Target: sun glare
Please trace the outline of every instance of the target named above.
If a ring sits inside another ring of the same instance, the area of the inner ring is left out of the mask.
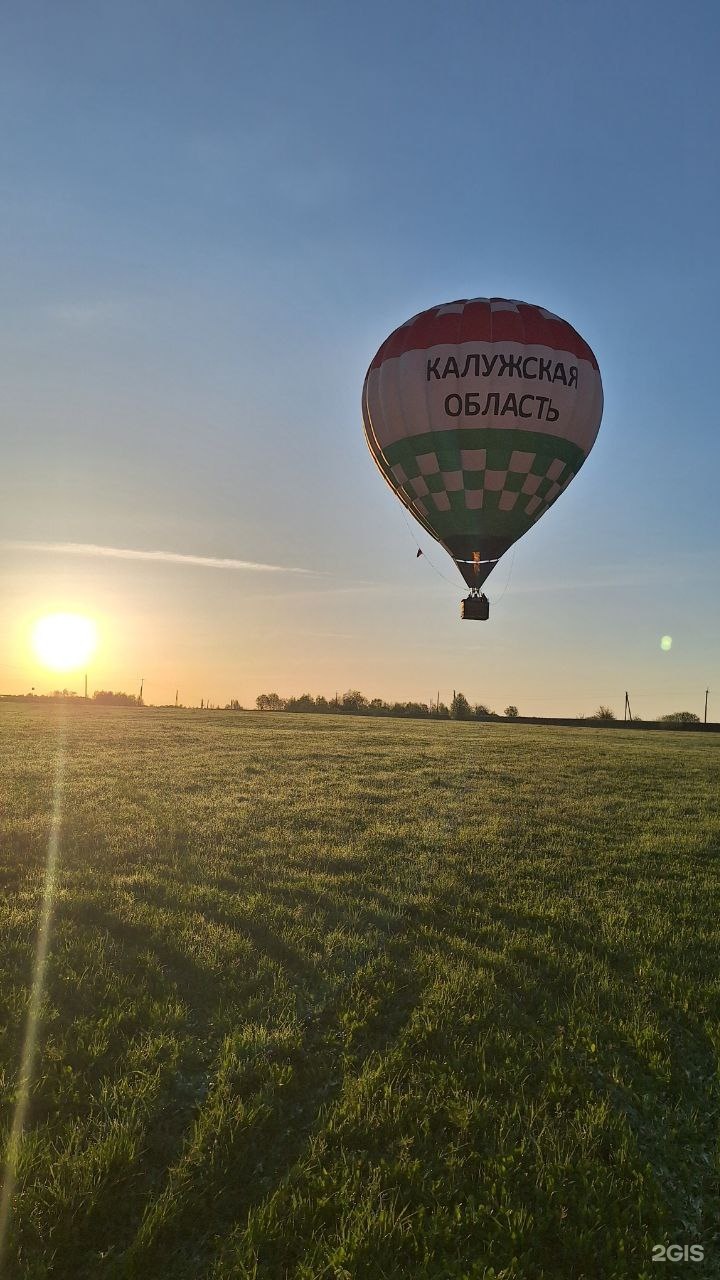
[[[67,671],[81,668],[93,654],[97,646],[97,625],[91,618],[82,615],[69,613],[56,613],[39,618],[32,629],[32,645],[35,655],[44,666],[55,671]]]

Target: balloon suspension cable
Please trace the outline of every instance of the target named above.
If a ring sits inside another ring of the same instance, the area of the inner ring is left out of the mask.
[[[496,607],[502,600],[509,586],[513,571],[516,549],[516,544],[512,550],[512,555],[508,572],[508,575],[503,589],[500,595],[493,602],[493,606]]]
[[[461,589],[460,584],[447,577],[433,562],[428,555],[420,546],[409,522],[407,512],[403,504],[401,508],[408,532],[416,548],[417,552],[421,552],[423,557],[436,574],[440,578],[451,586],[455,594]]]
[[[401,509],[408,533],[416,549],[417,553],[421,554],[433,571],[456,592],[462,589],[460,584],[449,578],[437,567],[427,553],[420,546],[408,518],[408,513],[403,503]],[[512,575],[517,547],[514,545],[512,551],[512,555],[506,581],[501,593],[494,602],[495,606],[502,600],[508,589]],[[480,560],[460,560],[454,562],[459,565],[463,563],[498,563],[497,559],[484,561]],[[470,588],[469,595],[478,597],[484,592],[482,587]]]

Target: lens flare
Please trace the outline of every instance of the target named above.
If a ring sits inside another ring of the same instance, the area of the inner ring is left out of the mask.
[[[67,671],[81,668],[93,654],[97,646],[97,625],[90,617],[72,613],[56,613],[40,618],[35,624],[32,631],[32,645],[35,655],[44,666],[54,671]]]
[[[38,931],[35,950],[35,959],[15,1101],[15,1108],[6,1147],[2,1183],[0,1189],[0,1276],[4,1275],[4,1263],[12,1214],[18,1168],[31,1094],[44,989],[55,895],[57,871],[60,854],[60,838],[63,808],[66,733],[65,726],[61,721],[56,758],[51,820]]]
[[[668,635],[664,635],[660,641],[660,646],[663,652],[667,652],[671,650],[673,641],[672,642],[672,637]]]

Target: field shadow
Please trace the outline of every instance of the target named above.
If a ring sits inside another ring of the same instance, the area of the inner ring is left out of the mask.
[[[302,1154],[318,1126],[322,1109],[332,1104],[342,1088],[349,1053],[356,1071],[370,1055],[391,1046],[411,1015],[420,988],[409,971],[405,938],[395,936],[389,898],[379,911],[354,895],[354,927],[362,934],[376,931],[377,945],[363,951],[351,973],[332,977],[321,957],[311,959],[258,916],[234,909],[211,912],[248,940],[257,956],[271,959],[310,1008],[302,1022],[300,1040],[289,1049],[271,1046],[247,1064],[234,1085],[236,1100],[260,1101],[258,1118],[218,1158],[213,1157],[185,1204],[182,1195],[140,1248],[138,1232],[185,1157],[205,1101],[179,1088],[165,1089],[156,1107],[148,1114],[143,1140],[144,1158],[128,1178],[98,1184],[80,1211],[55,1231],[55,1259],[46,1272],[52,1277],[146,1276],[161,1268],[164,1275],[178,1248],[177,1264],[197,1275],[218,1249],[218,1232],[228,1232],[279,1185]],[[205,967],[163,923],[130,921],[98,901],[68,899],[59,908],[57,924],[102,934],[113,943],[107,954],[121,977],[131,981],[143,975],[158,998],[176,995],[187,1011],[187,1031],[176,1075],[181,1082],[214,1077],[222,1044],[218,1021],[227,1027],[228,975]],[[341,890],[337,877],[321,890],[287,890],[268,884],[264,896],[269,907],[275,900],[336,925],[345,916],[334,895],[352,892],[353,876]],[[350,1048],[344,1016],[355,972],[364,965],[370,973],[363,978],[366,1012],[355,1023]],[[65,1024],[91,1013],[82,990],[59,987],[52,994]],[[123,1076],[128,1037],[126,1027],[108,1047],[104,1062],[92,1064],[111,1081]],[[234,975],[232,1001],[241,1008],[253,986],[253,978]],[[193,1258],[188,1259],[176,1242],[176,1231],[193,1241]],[[82,1238],[86,1251],[81,1260],[76,1253],[76,1241]],[[97,1242],[93,1262],[88,1261],[87,1245]],[[278,1083],[274,1074],[288,1070],[291,1077]],[[212,1222],[212,1234],[204,1234],[201,1223]]]
[[[310,958],[264,919],[231,905],[205,903],[201,914],[229,925],[248,940],[258,955],[274,960],[294,989],[313,996],[297,1042],[290,1047],[271,1045],[245,1064],[233,1084],[233,1099],[249,1106],[254,1118],[211,1154],[187,1186],[179,1177],[177,1193],[158,1211],[187,1155],[204,1103],[165,1095],[161,1108],[149,1118],[145,1138],[149,1172],[134,1171],[132,1187],[103,1187],[87,1211],[67,1231],[69,1255],[75,1229],[103,1243],[110,1223],[114,1248],[102,1263],[51,1269],[47,1275],[77,1280],[100,1275],[119,1280],[163,1274],[205,1275],[231,1231],[244,1225],[253,1207],[268,1201],[302,1157],[342,1089],[348,1064],[347,1013],[349,989],[359,966],[333,988],[326,958]],[[266,904],[305,911],[319,931],[350,920],[358,934],[375,934],[377,940],[360,962],[377,961],[377,974],[363,978],[368,1012],[354,1027],[351,1070],[358,1073],[373,1053],[387,1053],[402,1035],[423,996],[424,985],[412,965],[424,954],[441,954],[450,966],[469,944],[482,945],[482,965],[493,968],[500,991],[513,1000],[523,1018],[541,1028],[570,1015],[577,973],[591,961],[606,965],[621,984],[638,980],[638,950],[607,942],[586,918],[565,919],[490,900],[471,930],[461,909],[463,881],[423,885],[423,896],[407,902],[360,878],[367,865],[338,858],[315,867],[334,878],[319,885],[266,882],[261,893]],[[131,977],[148,953],[155,957],[164,974],[160,987],[174,989],[187,1007],[192,1042],[187,1044],[181,1070],[216,1072],[218,1051],[217,1020],[228,999],[228,976],[203,966],[167,930],[127,921],[98,903],[62,905],[62,915],[80,926],[103,930],[114,940],[118,966]],[[715,1062],[713,1045],[698,1019],[686,1016],[656,992],[653,1007],[675,1042],[672,1079],[660,1089],[668,1115],[674,1108],[690,1126],[693,1108],[700,1108],[703,1149],[717,1136],[717,1095],[711,1083]],[[582,1060],[582,1070],[629,1125],[669,1204],[683,1198],[664,1176],[662,1114],[653,1124],[631,1085],[617,1085],[601,1052],[594,1061]],[[613,1030],[612,1049],[623,1057],[630,1081],[657,1087],[658,1081],[633,1045]],[[683,1054],[690,1043],[697,1070],[691,1090],[683,1089]],[[694,1196],[711,1201],[710,1173],[698,1168]],[[473,896],[493,887],[492,877],[474,871],[469,882]],[[113,1204],[120,1194],[130,1207],[121,1225],[113,1215]],[[233,1000],[239,1002],[251,987],[234,978]],[[233,877],[213,888],[238,893]],[[688,1222],[698,1222],[689,1197]],[[143,1236],[142,1221],[153,1223]]]
[[[576,1065],[630,1128],[642,1162],[649,1166],[669,1212],[677,1217],[667,1228],[708,1245],[716,1241],[720,1207],[714,1169],[720,1134],[720,1081],[717,1070],[717,1047],[699,1015],[674,1003],[654,985],[650,991],[641,966],[647,955],[603,940],[587,921],[564,921],[503,907],[492,907],[488,916],[503,929],[507,928],[523,940],[512,942],[490,961],[505,992],[510,995],[527,1026],[543,1031],[556,1023],[562,1028],[575,1010],[577,974],[588,975],[593,964],[604,965],[614,980],[613,999],[623,1004],[624,994],[634,987],[644,991],[666,1048],[664,1057],[649,1049],[644,1056],[618,1026],[617,1008],[599,1006],[588,1024],[596,1041],[591,1050],[578,1046],[573,1052]],[[717,969],[717,951],[708,943],[694,942],[695,962],[706,956],[708,975]],[[654,958],[670,975],[676,971],[677,957],[669,947]],[[550,938],[557,954],[549,957],[547,947]],[[436,936],[438,946],[448,945],[442,935]],[[685,1182],[678,1180],[678,1169],[684,1169]]]
[[[299,1043],[291,1048],[270,1048],[259,1056],[237,1084],[238,1094],[249,1102],[261,1097],[266,1105],[258,1109],[258,1117],[203,1167],[201,1190],[194,1186],[186,1198],[174,1194],[167,1216],[158,1217],[149,1238],[141,1233],[106,1274],[115,1280],[145,1277],[161,1264],[166,1273],[202,1275],[224,1247],[231,1232],[246,1221],[253,1207],[269,1200],[307,1150],[312,1138],[322,1127],[324,1113],[339,1097],[351,1061],[353,1074],[359,1074],[370,1056],[387,1052],[407,1024],[421,994],[421,983],[408,970],[405,949],[388,946],[376,951],[378,992],[371,976],[362,989],[367,1011],[363,1021],[355,1023],[351,1047],[343,1018],[348,987],[336,992],[326,1005],[306,1017]],[[176,1240],[185,1238],[194,1234],[192,1256]],[[282,1082],[272,1069],[289,1068],[289,1076]],[[153,1215],[154,1204],[149,1200],[145,1207],[146,1220]],[[207,1232],[202,1227],[204,1211],[213,1225]],[[172,1186],[172,1170],[165,1188]]]
[[[114,943],[109,955],[118,978],[146,986],[146,994],[159,1000],[177,999],[186,1011],[185,1030],[181,1037],[182,1050],[171,1079],[146,1117],[142,1162],[124,1177],[98,1182],[74,1216],[58,1223],[53,1237],[56,1262],[48,1265],[47,1276],[95,1277],[103,1265],[97,1260],[85,1267],[75,1254],[77,1237],[98,1242],[98,1256],[105,1251],[109,1227],[115,1247],[121,1238],[127,1245],[136,1234],[148,1198],[159,1192],[161,1176],[155,1170],[172,1166],[181,1155],[201,1107],[226,1030],[230,980],[227,973],[206,967],[184,949],[180,938],[173,940],[172,931],[124,919],[98,902],[64,902],[56,917],[56,929],[67,923],[85,932],[97,931]],[[65,1067],[86,1076],[86,1086],[75,1117],[90,1116],[100,1085],[109,1090],[125,1076],[127,1051],[140,1037],[153,1033],[141,1016],[136,1030],[123,1023],[111,1034],[100,1057],[75,1063],[66,1057]],[[257,957],[269,957],[296,981],[311,989],[318,985],[317,967],[262,922],[237,913],[233,923],[239,934],[250,942]],[[97,986],[88,998],[81,985],[75,986],[49,975],[48,996],[57,1012],[57,1024],[69,1027],[97,1011]],[[32,1122],[35,1127],[54,1114],[54,1095],[37,1090],[33,1099]],[[233,974],[232,999],[241,1004],[258,984],[254,975]],[[124,1205],[121,1219],[116,1211],[119,1201]]]

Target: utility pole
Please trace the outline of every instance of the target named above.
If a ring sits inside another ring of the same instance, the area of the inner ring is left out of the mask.
[[[142,704],[143,696],[144,678],[145,677],[141,678],[141,682],[138,700],[138,704],[140,705]]]
[[[704,723],[707,724],[708,701],[709,689],[706,689],[705,694],[704,720]]]
[[[178,706],[178,694],[179,692],[176,688],[175,699],[175,708],[179,707]]]
[[[84,682],[84,695],[86,701],[88,697],[88,692],[87,673],[85,673]]]
[[[630,705],[629,695],[627,691],[625,691],[624,718],[624,723],[627,723],[628,719],[632,722],[632,715]]]

